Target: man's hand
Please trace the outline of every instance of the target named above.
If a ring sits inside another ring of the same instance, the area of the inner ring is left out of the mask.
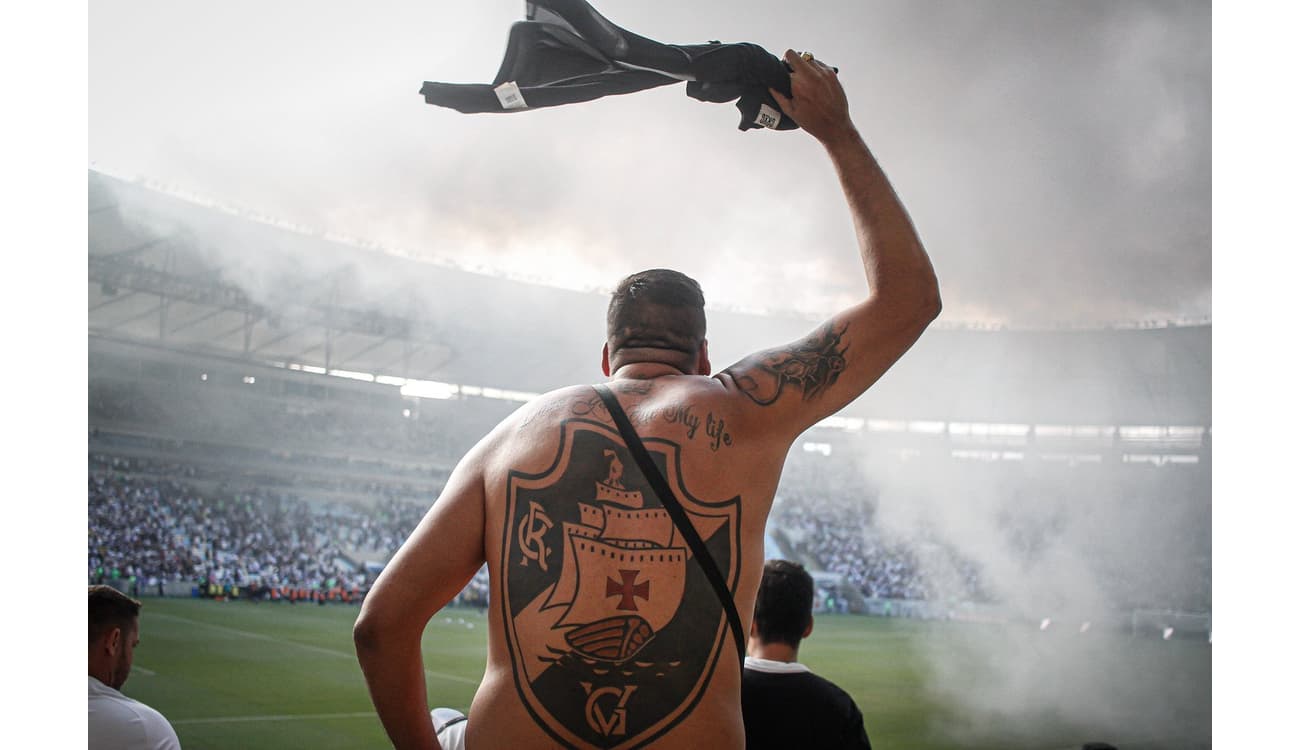
[[[787,98],[778,91],[768,89],[782,110],[810,134],[826,145],[847,138],[856,138],[857,134],[849,115],[847,99],[835,70],[810,56],[806,58],[790,49],[784,53],[784,59],[791,68],[791,84],[792,96]]]

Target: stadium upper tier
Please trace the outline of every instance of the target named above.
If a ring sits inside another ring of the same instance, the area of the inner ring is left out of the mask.
[[[559,289],[407,258],[355,241],[346,241],[188,199],[91,171],[89,175],[89,335],[159,344],[170,349],[286,365],[532,392],[601,379],[599,360],[608,295]],[[871,390],[842,413],[868,419],[1080,425],[1211,425],[1211,325],[1032,331],[956,329],[935,326]],[[788,315],[757,315],[710,309],[709,334],[712,359],[719,368],[751,352],[793,340],[811,330],[819,321]],[[655,265],[651,257],[627,272]],[[454,249],[439,249],[441,257],[455,257]]]

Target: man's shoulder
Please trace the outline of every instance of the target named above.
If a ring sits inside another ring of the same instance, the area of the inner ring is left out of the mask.
[[[706,376],[678,375],[645,379],[614,379],[602,383],[570,385],[540,394],[525,403],[498,426],[512,432],[516,429],[524,428],[534,424],[573,417],[604,416],[605,410],[596,388],[599,384],[606,387],[627,407],[632,408],[644,402],[653,402],[666,398],[693,401],[726,396],[725,390],[717,379]]]
[[[520,407],[512,416],[517,419],[521,418],[525,419],[540,409],[553,409],[557,405],[568,405],[592,398],[597,396],[591,384],[575,384],[555,389],[534,396]]]
[[[89,697],[90,736],[106,740],[108,746],[133,746],[130,741],[139,741],[141,747],[180,747],[174,728],[161,712],[146,704],[116,691],[92,690]],[[97,747],[93,741],[91,747]]]
[[[125,716],[134,716],[150,720],[159,719],[166,721],[160,712],[152,707],[138,700],[118,692],[114,694],[102,694],[91,693],[89,700],[91,709],[101,709],[107,714],[119,714]]]
[[[807,670],[765,671],[746,667],[743,680],[742,702],[749,746],[754,748],[799,747],[819,748],[870,747],[865,735],[861,712],[849,694],[828,679]],[[798,717],[798,722],[791,722],[789,717]],[[856,740],[860,734],[864,742]]]
[[[845,690],[829,679],[811,671],[807,674],[812,683],[818,685],[825,693],[834,695],[852,703],[853,701],[850,695]]]
[[[849,693],[831,680],[813,672],[809,672],[809,676],[811,677],[815,684],[819,685],[821,690],[828,694],[836,696],[849,703],[855,703]]]
[[[854,704],[852,697],[844,690],[832,681],[806,668],[775,671],[755,668],[747,664],[743,677],[745,684],[755,686],[767,686],[780,689],[795,691],[820,701],[829,698]]]
[[[871,747],[862,718],[862,711],[849,693],[834,682],[811,671],[762,671],[746,668],[742,690],[742,707],[745,713],[745,730],[753,747],[803,746],[809,747]],[[793,726],[781,719],[799,715],[803,722],[800,729],[789,729]]]

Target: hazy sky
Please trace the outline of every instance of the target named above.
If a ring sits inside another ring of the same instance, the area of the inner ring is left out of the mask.
[[[806,132],[738,131],[735,107],[691,101],[681,85],[557,109],[470,116],[426,105],[418,91],[423,80],[486,83],[496,74],[510,23],[523,17],[523,1],[337,3],[140,1],[89,4],[89,166],[122,176],[150,178],[199,195],[316,228],[376,241],[405,253],[507,272],[569,287],[608,288],[623,274],[651,266],[677,267],[699,278],[711,303],[827,313],[865,287],[846,210],[827,160]],[[754,41],[773,51],[808,49],[840,69],[856,122],[903,197],[937,266],[945,301],[944,319],[1033,325],[1210,316],[1210,11],[1209,2],[1019,2],[974,0],[866,2],[727,0],[706,3],[602,0],[593,4],[615,23],[664,42]]]

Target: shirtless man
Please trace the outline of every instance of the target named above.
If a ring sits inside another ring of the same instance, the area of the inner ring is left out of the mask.
[[[502,422],[461,460],[436,503],[382,573],[365,601],[354,630],[358,656],[381,721],[396,748],[439,748],[427,702],[420,643],[426,625],[487,561],[492,589],[486,669],[463,730],[466,745],[484,750],[568,747],[742,748],[745,740],[741,709],[741,665],[722,605],[638,468],[593,387],[584,384],[546,393]],[[702,295],[693,280],[672,271],[647,271],[623,280],[611,301],[602,366],[614,393],[717,563],[748,631],[763,567],[763,531],[788,449],[803,431],[860,396],[913,344],[941,309],[935,273],[905,210],[849,118],[846,96],[832,68],[788,50],[784,57],[793,69],[791,99],[774,94],[783,109],[824,146],[837,172],[854,220],[869,291],[861,302],[835,315],[803,339],[746,357],[710,378]]]

